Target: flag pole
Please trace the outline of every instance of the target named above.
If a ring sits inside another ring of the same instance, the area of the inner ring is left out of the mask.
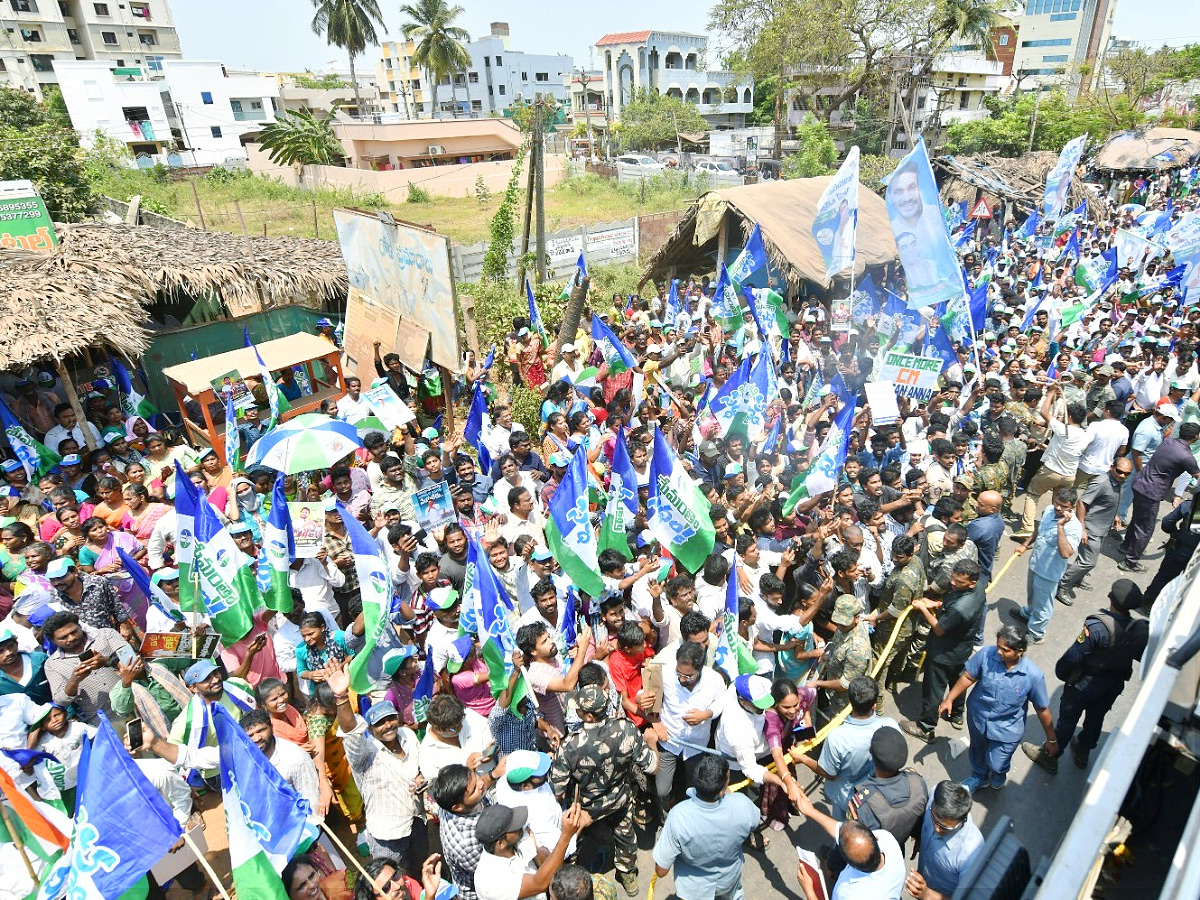
[[[196,857],[199,864],[217,889],[223,900],[231,900],[230,896],[224,887],[219,878],[200,849],[185,830],[182,836],[185,843],[192,851]]]
[[[14,826],[9,816],[7,806],[0,801],[0,819],[11,837],[24,863],[30,877],[35,887],[40,886],[40,881],[34,869],[27,853],[20,833]]]
[[[360,861],[356,853],[351,853],[327,824],[323,820],[319,826],[336,845],[343,855],[373,887],[377,896],[382,897],[386,899],[386,895],[375,884],[370,875]]]

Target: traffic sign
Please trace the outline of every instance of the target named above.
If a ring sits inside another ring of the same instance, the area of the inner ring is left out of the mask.
[[[992,211],[990,209],[985,198],[981,196],[978,202],[970,213],[968,217],[978,219],[989,219],[993,217]]]

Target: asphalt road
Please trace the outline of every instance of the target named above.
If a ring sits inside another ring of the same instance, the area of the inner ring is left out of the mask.
[[[978,791],[971,816],[986,836],[1002,815],[1012,818],[1015,835],[1029,851],[1035,868],[1040,854],[1050,855],[1062,837],[1085,790],[1087,773],[1074,767],[1069,750],[1060,759],[1058,774],[1053,776],[1040,769],[1020,751],[1015,754],[1006,789]],[[1072,607],[1057,604],[1043,644],[1031,645],[1028,655],[1045,674],[1056,719],[1062,685],[1054,676],[1054,662],[1079,634],[1087,614],[1107,605],[1107,589],[1117,578],[1128,577],[1144,588],[1149,584],[1162,557],[1162,535],[1157,531],[1143,559],[1146,573],[1126,573],[1117,569],[1119,537],[1107,536],[1100,561],[1087,580],[1091,590],[1079,589]],[[767,831],[771,844],[764,853],[747,852],[743,881],[747,897],[765,896],[764,891],[787,898],[803,898],[796,881],[796,845],[814,849],[833,843],[820,828],[796,817],[783,832]],[[960,782],[971,772],[965,748],[966,732],[954,730],[945,721],[939,725],[938,737],[928,745],[907,736],[911,763],[932,787],[947,777]],[[1027,561],[1019,558],[988,592],[987,633],[992,637],[1000,624],[1017,623],[1011,611],[1024,603]],[[904,686],[893,703],[889,697],[884,713],[897,719],[913,717],[920,709],[920,682]],[[1128,712],[1138,685],[1136,673],[1105,721],[1104,736],[1109,734]],[[639,863],[641,896],[645,897],[653,867],[649,849],[653,844],[645,838]],[[1044,739],[1043,729],[1031,712],[1027,720],[1026,739],[1040,744]],[[1008,560],[1017,544],[1006,534],[1002,541],[995,572]],[[653,900],[675,897],[670,874],[658,882]],[[809,784],[809,793],[818,807],[829,812],[818,784]],[[962,738],[964,750],[956,759],[951,752],[951,741]],[[809,783],[811,773],[800,767],[801,784]],[[1099,757],[1105,737],[1092,755],[1093,764]]]

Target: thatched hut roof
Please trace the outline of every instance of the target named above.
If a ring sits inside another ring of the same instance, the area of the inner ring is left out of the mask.
[[[1101,170],[1125,170],[1154,171],[1188,166],[1200,156],[1200,132],[1181,128],[1156,127],[1143,131],[1125,131],[1112,135],[1096,154],[1095,167]]]
[[[717,249],[719,224],[723,216],[732,213],[741,228],[743,241],[758,222],[771,265],[783,274],[791,287],[805,280],[823,287],[828,285],[823,257],[811,231],[820,196],[833,178],[829,176],[781,181],[771,181],[708,192],[694,202],[662,247],[650,258],[643,271],[640,284],[652,279],[662,280],[672,266],[681,274],[712,273]],[[898,256],[883,198],[868,190],[859,191],[856,272],[861,275],[868,266],[884,265]],[[730,247],[740,243],[736,235],[730,234]]]
[[[1032,151],[1013,158],[989,154],[969,156],[944,156],[935,158],[932,162],[940,177],[942,201],[947,205],[964,201],[974,204],[980,190],[993,209],[1000,200],[1017,207],[1026,213],[1042,204],[1046,178],[1058,160],[1058,154],[1051,151]],[[1067,208],[1074,208],[1086,201],[1091,205],[1097,201],[1076,176],[1072,182],[1068,195]],[[1100,210],[1091,210],[1098,215]]]
[[[105,347],[133,359],[146,349],[147,308],[159,297],[216,297],[234,314],[252,307],[283,305],[299,301],[318,304],[345,294],[348,282],[344,262],[336,242],[290,238],[243,238],[226,233],[191,230],[167,230],[125,225],[78,224],[56,226],[61,244],[55,254],[0,253],[0,315],[10,327],[0,333],[0,369],[24,367],[45,359],[59,359],[90,347]]]

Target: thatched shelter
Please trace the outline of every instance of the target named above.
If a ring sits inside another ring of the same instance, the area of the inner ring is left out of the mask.
[[[823,258],[811,231],[820,196],[833,178],[823,177],[766,182],[711,191],[696,200],[664,244],[647,262],[640,282],[713,272],[718,258],[726,255],[727,248],[744,242],[757,222],[772,266],[784,275],[790,288],[806,281],[823,289],[828,286]],[[881,266],[897,258],[897,251],[883,198],[865,188],[859,191],[856,273],[861,275],[868,266]]]
[[[1179,168],[1192,164],[1200,157],[1200,132],[1181,128],[1158,127],[1142,131],[1125,131],[1112,135],[1097,152],[1094,162],[1095,169],[1106,171],[1155,171]]]
[[[1042,204],[1047,176],[1057,162],[1058,154],[1050,151],[1034,151],[1012,158],[989,154],[969,156],[942,156],[931,160],[941,187],[940,194],[944,205],[965,201],[971,206],[983,195],[993,210],[1002,202],[1026,213]],[[1099,215],[1100,209],[1092,210],[1089,206],[1096,202],[1094,195],[1075,176],[1069,189],[1067,205],[1071,209],[1088,200],[1089,210]]]
[[[217,300],[233,316],[297,302],[317,306],[344,296],[349,282],[339,247],[335,242],[289,238],[243,238],[228,233],[191,230],[167,230],[125,225],[80,224],[56,226],[61,245],[53,255],[0,251],[0,314],[10,326],[0,336],[0,369],[15,369],[46,360],[56,360],[97,347],[135,359],[146,349],[145,327],[151,306],[165,299],[178,302],[201,297]]]

